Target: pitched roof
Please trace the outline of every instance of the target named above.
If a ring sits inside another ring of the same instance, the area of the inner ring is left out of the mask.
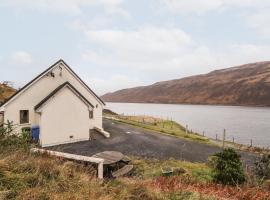
[[[68,86],[78,95],[89,105],[93,108],[95,107],[79,92],[73,85],[72,85],[68,82],[67,82],[63,83],[63,84],[59,86],[47,96],[39,103],[33,108],[36,110],[38,109],[45,103],[58,92],[66,86]]]
[[[44,75],[52,69],[58,64],[62,62],[81,82],[84,86],[86,86],[89,91],[104,105],[105,105],[104,101],[96,94],[92,91],[88,85],[75,73],[64,60],[61,59],[59,60],[48,68],[28,83],[9,98],[1,105],[0,106],[1,107],[5,105],[6,104],[17,95],[20,93],[34,82]]]

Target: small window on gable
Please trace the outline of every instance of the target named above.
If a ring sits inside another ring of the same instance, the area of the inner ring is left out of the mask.
[[[94,115],[93,110],[89,110],[89,118],[92,119],[93,119],[94,116],[92,115]]]
[[[24,124],[29,123],[29,111],[27,110],[20,110],[20,124]]]

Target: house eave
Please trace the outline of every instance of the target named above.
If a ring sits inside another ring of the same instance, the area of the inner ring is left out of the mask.
[[[67,87],[84,102],[87,106],[91,107],[92,110],[94,107],[78,90],[72,85],[68,82],[65,82],[65,83],[61,85],[58,87],[47,96],[39,103],[34,107],[34,110],[39,113],[42,111],[42,108],[44,104],[48,101],[60,91],[64,88]]]
[[[92,91],[88,85],[75,73],[64,60],[60,59],[52,65],[47,69],[40,74],[28,83],[14,94],[4,102],[1,106],[2,107],[6,106],[7,105],[11,102],[18,96],[23,92],[26,90],[33,84],[39,80],[45,75],[60,64],[62,64],[78,79],[80,83],[86,87],[87,89],[97,100],[99,102],[103,105],[105,106],[106,105],[100,97]]]

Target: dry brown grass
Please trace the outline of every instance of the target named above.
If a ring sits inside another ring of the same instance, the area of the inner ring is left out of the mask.
[[[164,161],[155,160],[146,162],[140,159],[133,159],[133,163],[137,169],[135,174],[129,177],[112,180],[106,180],[102,182],[96,179],[96,171],[95,167],[80,163],[76,163],[48,156],[49,155],[31,154],[26,151],[19,150],[11,153],[0,153],[0,197],[5,195],[5,199],[45,200],[50,199],[62,200],[67,199],[89,199],[106,200],[123,199],[138,200],[144,199],[148,200],[163,199],[193,199],[197,200],[224,199],[228,199],[263,200],[270,199],[270,191],[265,188],[248,184],[240,187],[232,187],[215,184],[208,177],[211,172],[210,168],[203,164],[196,164],[174,160]],[[168,165],[176,167],[182,167],[186,169],[187,173],[183,175],[176,175],[168,177],[164,177],[158,171],[163,165]]]
[[[235,200],[270,200],[270,191],[267,190],[260,187],[252,187],[248,185],[242,186],[237,187],[227,186],[211,183],[202,183],[198,182],[186,181],[182,178],[178,177],[168,177],[170,178],[159,177],[151,182],[152,187],[159,190],[163,192],[169,191],[173,192],[180,191],[192,191],[201,194],[214,197],[218,199]]]
[[[1,196],[5,199],[25,199],[29,200],[52,199],[60,200],[65,199],[100,199],[104,200],[123,199],[150,199],[171,199],[172,192],[168,191],[165,193],[157,187],[158,188],[153,188],[153,179],[145,177],[144,175],[125,178],[121,178],[116,180],[106,180],[102,182],[96,179],[96,170],[94,166],[91,166],[80,163],[76,163],[48,156],[49,155],[31,154],[27,151],[18,150],[11,153],[0,153],[0,200]],[[193,196],[197,199],[198,194],[191,191],[188,197]],[[137,165],[142,165],[143,161],[136,161]],[[149,170],[142,166],[140,170]],[[159,167],[159,165],[153,165],[153,167]]]
[[[185,162],[171,159],[166,161],[154,160],[147,160],[132,158],[132,163],[135,168],[133,175],[129,177],[112,180],[107,180],[101,181],[96,178],[96,166],[88,165],[84,163],[77,163],[54,157],[44,154],[31,154],[29,150],[29,144],[22,138],[17,139],[22,142],[10,142],[8,137],[1,140],[1,144],[7,143],[4,148],[0,148],[0,199],[39,200],[59,200],[74,199],[83,200],[87,199],[102,200],[126,200],[161,200],[166,199],[201,200],[224,199],[245,199],[249,200],[254,199],[262,200],[270,198],[270,193],[268,189],[252,183],[254,179],[251,179],[245,186],[237,187],[231,187],[214,184],[211,177],[211,168],[205,164]],[[167,166],[178,168],[183,168],[186,173],[182,174],[174,174],[169,177],[163,177],[161,168]]]

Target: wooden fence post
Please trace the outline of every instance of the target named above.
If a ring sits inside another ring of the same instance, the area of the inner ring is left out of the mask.
[[[222,147],[224,150],[225,145],[226,131],[226,129],[224,129],[223,134],[223,140]]]
[[[188,125],[186,125],[186,129],[185,130],[186,134],[188,134]]]
[[[162,118],[163,129],[165,127],[164,120]]]
[[[216,133],[216,142],[218,139],[218,135]]]
[[[251,141],[251,148],[253,145],[253,140],[251,138],[250,143]]]

